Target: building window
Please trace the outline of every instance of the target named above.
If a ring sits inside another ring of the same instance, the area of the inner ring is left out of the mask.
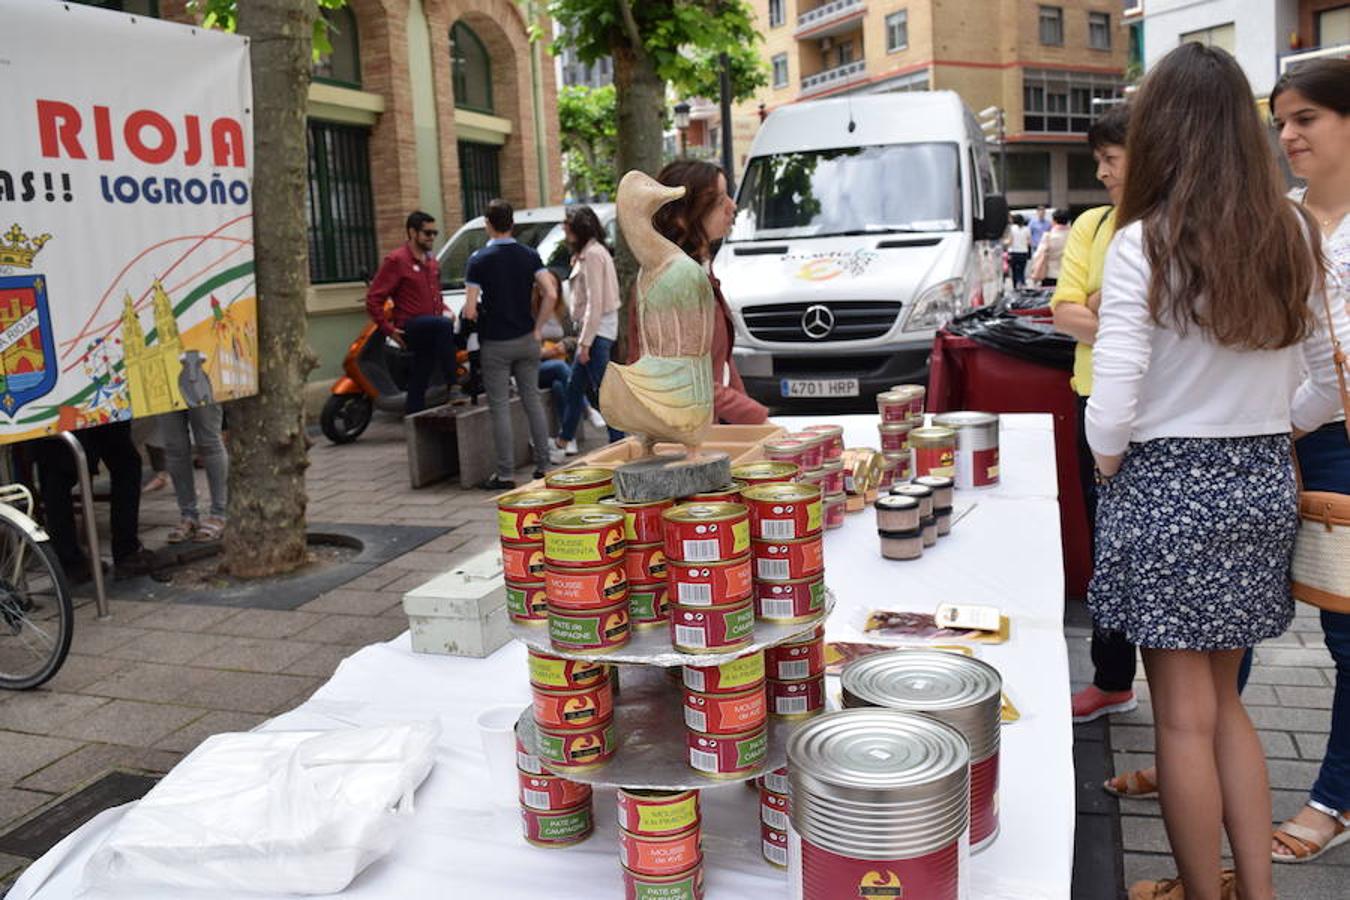
[[[789,78],[787,53],[781,53],[772,57],[772,71],[773,79],[772,83],[774,88],[782,88],[787,86]]]
[[[842,66],[847,65],[853,61],[854,46],[852,40],[840,42],[837,46],[836,51],[836,66]]]
[[[307,203],[310,279],[314,283],[357,281],[373,270],[378,261],[369,162],[368,129],[312,120],[308,127],[308,186]]]
[[[1319,46],[1324,47],[1338,46],[1350,43],[1350,5],[1345,5],[1317,13],[1317,38]]]
[[[354,12],[348,6],[336,9],[322,8],[321,13],[328,22],[327,35],[333,50],[313,64],[312,73],[316,80],[357,88],[361,85],[357,26]]]
[[[1039,6],[1039,40],[1042,45],[1062,46],[1064,42],[1063,21],[1063,11],[1061,7],[1049,6]]]
[[[1109,108],[1110,102],[1122,97],[1124,83],[1120,77],[1096,73],[1053,70],[1025,69],[1023,75],[1023,130],[1030,132],[1085,133],[1095,119]]]
[[[1101,12],[1088,12],[1088,43],[1090,48],[1101,50],[1111,50],[1111,18],[1109,13]]]
[[[1179,38],[1179,43],[1195,42],[1210,46],[1217,47],[1231,53],[1235,52],[1235,27],[1232,22],[1221,25],[1181,34]]]
[[[450,35],[452,59],[453,90],[456,107],[491,113],[493,109],[491,59],[482,41],[470,27],[461,22],[456,22],[452,27]]]
[[[1102,189],[1102,185],[1097,177],[1097,162],[1092,155],[1085,153],[1070,153],[1067,158],[1068,168],[1068,186],[1070,190],[1091,190]]]
[[[491,200],[501,196],[499,153],[501,149],[494,145],[459,140],[457,144],[460,168],[462,212],[463,220],[467,221],[482,214]]]
[[[768,7],[769,27],[778,27],[784,24],[786,19],[786,0],[769,0]]]
[[[887,43],[887,52],[894,52],[906,49],[908,44],[907,23],[907,10],[901,10],[887,16],[885,20]]]
[[[1034,191],[1048,194],[1050,186],[1050,176],[1051,160],[1049,152],[1014,152],[1007,155],[1007,183],[1005,191]]]

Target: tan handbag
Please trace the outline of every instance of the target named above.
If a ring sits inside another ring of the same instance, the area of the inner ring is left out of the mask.
[[[1332,492],[1302,490],[1302,479],[1295,457],[1295,469],[1299,487],[1299,509],[1300,521],[1295,541],[1292,571],[1294,598],[1320,608],[1335,612],[1350,613],[1350,495]],[[1322,292],[1332,344],[1343,409],[1347,412],[1346,431],[1350,440],[1350,393],[1347,389],[1347,359],[1334,328],[1327,292]]]

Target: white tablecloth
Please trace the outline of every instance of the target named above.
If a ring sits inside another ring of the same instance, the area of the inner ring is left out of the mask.
[[[957,493],[957,506],[979,505],[918,562],[888,562],[879,556],[872,513],[850,515],[846,526],[827,536],[827,581],[840,600],[826,628],[829,640],[867,639],[860,631],[865,612],[876,607],[930,612],[942,600],[997,604],[1012,617],[1012,639],[1004,645],[980,647],[976,654],[998,668],[1022,719],[1002,730],[1001,833],[992,846],[972,859],[972,900],[1056,900],[1069,897],[1074,823],[1073,777],[1067,655],[1061,628],[1062,579],[1050,417],[1026,415],[1003,417],[1003,485],[986,491]],[[595,792],[596,834],[581,845],[563,850],[534,849],[523,842],[517,811],[489,796],[489,778],[474,721],[479,711],[500,704],[529,702],[525,649],[512,643],[484,660],[412,654],[407,633],[388,643],[366,647],[344,661],[329,682],[301,707],[263,726],[285,730],[379,724],[413,719],[438,718],[443,729],[435,769],[417,793],[415,819],[394,852],[365,871],[343,895],[353,898],[537,898],[589,900],[621,896],[612,791]],[[786,897],[786,875],[760,861],[756,795],[732,784],[703,794],[708,900],[744,900]],[[9,900],[65,900],[74,896],[84,862],[127,808],[103,812],[35,863],[12,889]],[[849,444],[876,445],[875,417],[841,417]],[[119,900],[189,900],[182,891],[156,893],[139,890],[98,895]]]

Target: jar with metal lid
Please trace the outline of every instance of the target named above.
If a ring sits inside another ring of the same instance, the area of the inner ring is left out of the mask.
[[[919,528],[921,515],[919,499],[911,496],[891,494],[877,499],[875,505],[878,530],[897,532]]]
[[[912,482],[930,488],[933,492],[933,502],[935,507],[946,507],[950,508],[953,504],[954,494],[954,480],[950,477],[930,475],[916,477]]]
[[[951,477],[955,470],[956,432],[949,428],[933,426],[913,429],[910,433],[910,444],[914,452],[914,470],[916,476],[935,475]]]
[[[925,548],[934,546],[937,542],[938,534],[937,518],[935,514],[921,518],[922,543]]]
[[[915,499],[919,505],[919,515],[921,519],[932,515],[934,506],[932,489],[924,485],[912,483],[897,485],[891,489],[890,496],[903,496]]]
[[[900,560],[918,559],[922,556],[924,545],[922,528],[916,527],[912,529],[892,531],[878,529],[882,556],[887,559]]]

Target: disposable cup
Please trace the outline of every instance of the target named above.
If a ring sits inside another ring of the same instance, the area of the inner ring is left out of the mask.
[[[490,798],[495,805],[510,806],[518,803],[518,787],[514,728],[523,708],[518,706],[497,706],[485,710],[478,715],[477,723],[490,774]]]

